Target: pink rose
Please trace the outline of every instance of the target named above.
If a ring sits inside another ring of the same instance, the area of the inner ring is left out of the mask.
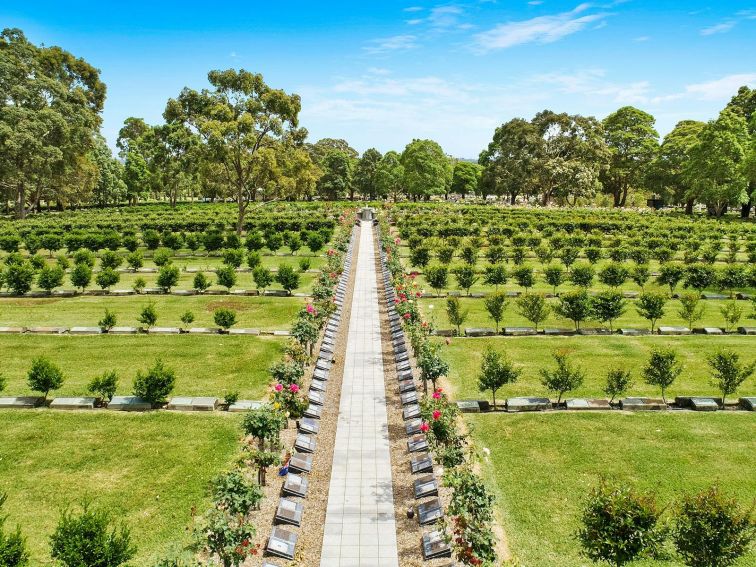
[[[401,241],[399,238],[394,239],[395,245],[399,245]]]
[[[275,385],[274,388],[276,392],[281,392],[283,389],[283,385],[279,383]]]
[[[314,312],[315,311],[313,306],[311,305],[313,304],[307,304],[306,309],[309,314],[313,314]]]
[[[441,416],[441,411],[435,409],[432,415],[432,416],[434,420],[438,420]]]
[[[441,394],[439,391],[435,391],[432,395],[433,398],[435,399],[439,399],[441,398]]]
[[[296,384],[291,384],[289,388],[292,393],[297,393],[299,390],[300,389],[298,385]]]
[[[405,320],[409,320],[411,318],[411,314],[409,313],[405,313],[403,316]]]
[[[428,423],[424,422],[420,424],[420,431],[424,433],[426,433],[428,430],[429,432],[429,427]]]

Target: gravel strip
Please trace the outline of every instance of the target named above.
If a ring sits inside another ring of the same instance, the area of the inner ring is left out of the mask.
[[[260,544],[260,553],[247,559],[243,565],[248,566],[261,565],[264,559],[275,565],[316,567],[320,562],[337,425],[347,339],[359,246],[359,233],[356,234],[352,250],[352,264],[334,351],[334,363],[329,373],[326,402],[322,409],[319,432],[316,436],[317,447],[313,455],[312,471],[305,475],[309,483],[307,495],[302,501],[304,508],[301,527],[281,526],[298,534],[294,561],[264,557],[262,552],[270,535],[284,479],[277,476],[277,470],[269,473],[262,509],[251,517],[258,529],[255,544]],[[283,432],[281,437],[285,447],[293,452],[293,447],[297,434],[295,423],[290,421],[289,428]],[[314,368],[314,361],[305,378],[303,391],[308,392]],[[320,343],[314,350],[315,354],[319,351]]]

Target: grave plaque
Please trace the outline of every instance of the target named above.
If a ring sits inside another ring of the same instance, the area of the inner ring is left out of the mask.
[[[705,300],[725,300],[729,299],[729,296],[724,294],[704,292],[701,294],[701,298]]]
[[[738,332],[739,334],[748,335],[756,335],[756,327],[738,327]]]
[[[612,409],[608,400],[602,399],[570,399],[566,400],[566,408],[570,410],[608,410]]]
[[[311,418],[303,417],[299,422],[299,426],[298,428],[300,432],[308,434],[317,434],[319,430],[319,425],[318,421]]]
[[[327,387],[327,383],[323,380],[317,379],[318,378],[313,378],[311,382],[311,386],[310,386],[312,390],[321,392],[325,392]]]
[[[245,400],[238,400],[227,408],[229,412],[242,412],[257,409],[263,405],[263,401]]]
[[[574,329],[556,328],[545,328],[544,331],[544,335],[549,336],[572,336],[576,334],[576,332]]]
[[[306,497],[308,486],[308,481],[305,477],[292,473],[286,475],[286,479],[282,488],[283,493],[288,495],[300,497]]]
[[[402,352],[404,353],[397,354],[395,357],[395,362],[397,363],[408,362],[409,360],[409,356],[408,352]]]
[[[5,409],[15,408],[18,409],[30,409],[38,407],[44,402],[44,397],[28,396],[23,396],[21,397],[0,397],[0,408]]]
[[[748,411],[756,411],[756,397],[740,397],[739,400],[740,407]]]
[[[433,462],[430,454],[423,454],[416,457],[413,457],[410,461],[411,474],[428,473],[433,473]]]
[[[411,437],[407,442],[408,452],[412,453],[415,452],[427,451],[429,447],[425,435],[421,434],[418,434]]]
[[[666,404],[662,399],[647,398],[629,397],[620,401],[620,406],[622,410],[643,411],[659,411],[668,409]]]
[[[26,332],[26,327],[2,326],[4,327],[0,327],[0,334],[18,334]]]
[[[278,507],[275,516],[276,523],[293,525],[299,527],[301,523],[303,508],[302,504],[286,498],[280,498]]]
[[[419,417],[414,419],[408,420],[405,424],[405,428],[407,435],[415,435],[421,433],[420,426],[423,422]]]
[[[292,456],[289,465],[289,470],[298,473],[310,473],[312,466],[313,456],[308,454],[297,453]]]
[[[658,334],[663,335],[687,335],[691,334],[690,329],[686,327],[676,326],[660,326],[658,330]]]
[[[98,335],[102,333],[102,329],[99,327],[92,327],[76,326],[70,328],[69,333],[72,335]]]
[[[518,397],[516,398],[509,398],[506,403],[507,411],[511,412],[534,411],[540,411],[553,409],[551,402],[548,398],[538,397]]]
[[[694,397],[690,399],[690,406],[693,411],[715,411],[719,410],[719,403],[713,398],[708,398]]]
[[[437,497],[427,502],[418,505],[418,520],[420,525],[427,525],[435,523],[443,517],[443,510],[441,502]]]
[[[505,327],[504,332],[505,335],[514,336],[524,336],[535,335],[537,334],[535,329],[531,327]]]
[[[68,328],[64,327],[40,326],[33,327],[29,327],[27,330],[28,333],[37,334],[62,334],[68,331]]]
[[[702,329],[703,333],[703,334],[710,335],[722,335],[724,334],[722,329],[721,328],[713,327],[705,327]]]
[[[432,496],[438,496],[438,483],[433,475],[426,475],[415,480],[413,484],[414,494],[416,499],[419,499]]]
[[[297,539],[297,534],[279,527],[274,527],[269,538],[266,550],[269,554],[293,561]]]
[[[144,411],[152,409],[151,403],[141,398],[134,396],[114,396],[108,404],[107,409],[118,411]]]
[[[415,378],[414,377],[411,370],[406,370],[397,373],[397,376],[399,380],[412,380]]]
[[[147,329],[148,334],[163,335],[169,335],[180,334],[180,329],[176,327],[152,327]]]
[[[577,335],[590,336],[601,336],[610,335],[613,333],[609,329],[605,328],[585,328],[577,331]]]
[[[399,390],[401,394],[407,393],[408,392],[412,392],[416,391],[416,387],[413,380],[400,380],[399,383]]]
[[[316,363],[316,370],[320,370],[324,372],[328,372],[331,368],[333,362],[329,359],[325,359],[319,358]]]
[[[423,534],[422,539],[422,547],[424,559],[428,561],[435,559],[447,557],[451,557],[452,553],[450,545],[446,541],[442,531],[434,531],[432,532]]]
[[[403,419],[405,420],[412,419],[420,417],[420,409],[419,405],[415,404],[408,406],[404,407],[403,412]]]
[[[481,409],[480,404],[478,400],[471,400],[460,400],[456,402],[458,409],[463,413],[480,413]]]
[[[305,453],[313,453],[316,448],[316,440],[315,436],[302,433],[299,433],[295,441],[294,448],[298,451]]]
[[[115,335],[120,335],[137,334],[139,330],[135,327],[127,327],[124,326],[120,327],[113,327],[109,330],[108,334]]]
[[[320,419],[321,417],[322,407],[313,404],[309,404],[307,408],[304,410],[303,414],[305,417],[309,417],[315,419]]]
[[[62,397],[60,398],[55,398],[50,404],[50,408],[54,409],[69,410],[74,410],[93,409],[97,398],[91,397]]]
[[[397,372],[400,372],[407,371],[411,370],[411,366],[409,362],[410,361],[404,361],[406,362],[397,363]]]
[[[220,330],[221,329],[215,328],[198,327],[194,327],[187,330],[189,334],[219,334]]]
[[[494,336],[497,334],[493,328],[466,328],[464,331],[465,336],[470,337],[481,337]]]
[[[618,332],[624,336],[638,336],[649,335],[650,331],[646,329],[639,329],[623,328]]]
[[[409,391],[400,395],[401,402],[403,406],[405,406],[413,404],[417,404],[418,400],[418,396],[416,391]]]
[[[214,411],[218,404],[218,399],[213,397],[174,397],[169,402],[166,409],[180,411]]]
[[[309,402],[316,405],[323,406],[325,401],[325,393],[310,389],[308,393],[308,398]]]
[[[434,331],[435,336],[446,337],[450,337],[454,336],[454,331],[451,329],[438,329]]]

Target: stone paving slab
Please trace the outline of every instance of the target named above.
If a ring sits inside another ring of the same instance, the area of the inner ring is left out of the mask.
[[[361,565],[379,565],[383,567],[399,567],[396,537],[384,377],[381,346],[381,336],[372,230],[367,224],[360,232],[360,244],[344,365],[344,372],[320,567],[349,567]]]

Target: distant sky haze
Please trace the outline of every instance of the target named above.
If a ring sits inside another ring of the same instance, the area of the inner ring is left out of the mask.
[[[108,88],[102,131],[112,147],[125,117],[139,116],[151,123],[161,123],[166,101],[185,87],[204,88],[209,69],[240,68],[262,73],[269,85],[302,95],[301,125],[309,129],[311,142],[323,137],[343,138],[361,152],[370,147],[400,150],[413,138],[434,138],[450,155],[474,159],[489,142],[496,126],[514,117],[529,118],[543,108],[602,117],[624,105],[634,105],[654,115],[662,136],[683,119],[712,120],[741,85],[756,86],[756,2],[722,1],[624,0],[586,3],[549,0],[488,0],[442,3],[413,1],[349,2],[196,2],[192,1],[66,2],[1,0],[0,27],[20,27],[35,44],[58,45],[98,67]]]

